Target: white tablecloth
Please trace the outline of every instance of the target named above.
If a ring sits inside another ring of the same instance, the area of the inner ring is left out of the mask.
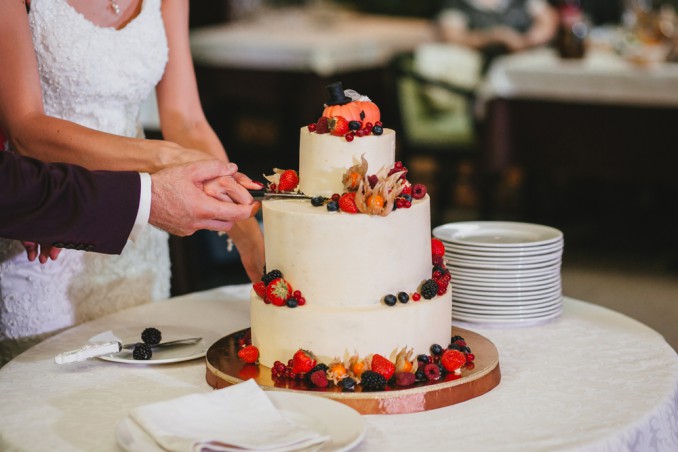
[[[594,49],[581,60],[564,60],[559,58],[553,49],[541,48],[499,58],[492,64],[481,90],[481,98],[488,100],[495,97],[510,98],[533,99],[601,104],[678,107],[678,64],[667,63],[652,67],[640,67],[632,64],[612,52]]]
[[[588,303],[566,298],[563,317],[544,325],[524,328],[470,327],[493,341],[499,349],[502,380],[499,386],[483,396],[442,409],[406,415],[367,416],[367,435],[356,451],[395,451],[461,449],[479,451],[537,451],[567,450],[620,451],[678,451],[678,359],[674,350],[655,331],[621,314]],[[0,450],[119,451],[114,438],[115,425],[135,406],[211,390],[205,381],[205,365],[203,360],[160,366],[140,366],[92,360],[78,364],[59,366],[52,361],[55,354],[81,346],[93,335],[109,329],[157,324],[179,324],[213,331],[216,339],[249,325],[248,286],[232,286],[140,306],[75,327],[32,348],[0,369]]]
[[[290,9],[277,11],[273,14],[253,20],[197,29],[191,33],[191,48],[195,63],[218,67],[289,71],[309,71],[324,77],[348,71],[383,67],[396,53],[413,50],[420,43],[435,40],[434,28],[429,20],[380,16],[345,12],[328,16],[317,16],[302,10]]]

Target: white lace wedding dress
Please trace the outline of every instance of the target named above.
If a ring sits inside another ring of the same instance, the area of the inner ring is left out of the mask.
[[[162,76],[167,60],[168,50],[160,9],[160,0],[143,0],[140,14],[120,30],[98,27],[70,6],[66,0],[31,0],[29,16],[41,79],[46,114],[72,121],[91,128],[114,134],[136,137],[143,136],[138,117],[141,105]],[[44,338],[70,326],[125,308],[169,296],[170,267],[167,234],[152,227],[146,227],[143,234],[135,243],[129,242],[120,256],[110,256],[63,249],[57,260],[42,265],[38,262],[28,262],[24,249],[18,241],[0,240],[0,366],[17,354]]]

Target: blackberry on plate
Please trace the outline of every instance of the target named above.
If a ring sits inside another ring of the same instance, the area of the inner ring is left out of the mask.
[[[267,273],[262,277],[262,282],[263,282],[268,286],[269,283],[275,279],[280,278],[282,278],[282,273],[280,270],[274,269]]]
[[[421,288],[421,294],[425,299],[429,300],[433,298],[437,295],[438,290],[438,286],[435,280],[429,279],[424,282]]]
[[[133,359],[138,360],[149,360],[152,356],[152,352],[151,348],[148,344],[144,343],[137,343],[133,350]]]
[[[150,327],[143,330],[141,337],[142,341],[146,344],[155,345],[161,342],[162,337],[161,333],[157,328]]]
[[[368,391],[379,391],[384,389],[386,385],[386,381],[385,377],[374,371],[364,371],[361,376],[361,383],[363,390]]]

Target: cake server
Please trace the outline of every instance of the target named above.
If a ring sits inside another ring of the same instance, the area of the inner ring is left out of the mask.
[[[259,201],[273,199],[311,199],[311,197],[302,193],[288,192],[271,192],[263,189],[261,190],[249,190],[249,192],[252,196],[255,201]]]
[[[110,341],[101,343],[88,345],[78,349],[56,355],[54,360],[58,364],[63,364],[82,361],[94,357],[121,352],[123,350],[133,350],[137,343],[123,344],[118,341]],[[194,344],[202,340],[201,336],[200,337],[187,338],[165,342],[153,345],[149,345],[152,349]]]

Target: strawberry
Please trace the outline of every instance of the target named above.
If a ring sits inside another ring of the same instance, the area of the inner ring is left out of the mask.
[[[253,288],[255,292],[260,298],[264,299],[266,295],[266,284],[262,281],[260,281],[253,284]]]
[[[259,351],[257,347],[253,345],[248,345],[238,350],[237,354],[239,358],[247,363],[255,363],[258,359],[259,355]]]
[[[278,185],[278,191],[285,192],[291,191],[295,189],[299,182],[299,178],[295,170],[286,170],[281,173],[280,178]]]
[[[324,134],[329,132],[328,119],[330,118],[324,117],[320,117],[316,123],[316,128],[315,132],[319,134]]]
[[[340,210],[343,212],[350,213],[355,214],[353,213],[358,213],[358,209],[356,205],[355,198],[355,192],[349,192],[351,193],[346,193],[341,196],[338,201]]]
[[[267,285],[266,290],[266,300],[268,300],[273,304],[277,306],[281,306],[285,305],[286,301],[290,296],[292,292],[291,288],[287,281],[282,278],[276,278]]]
[[[461,352],[457,350],[451,349],[447,349],[443,354],[441,358],[441,363],[445,369],[449,372],[457,372],[466,362],[466,356]]]
[[[309,372],[310,370],[314,368],[317,362],[315,357],[312,352],[300,349],[294,354],[292,361],[292,372],[296,374]]]
[[[431,240],[432,252],[432,256],[438,256],[442,257],[445,253],[445,249],[444,244],[440,240],[436,238],[432,238]]]
[[[393,375],[395,371],[395,364],[383,356],[378,354],[375,354],[372,359],[371,365],[371,369],[384,377],[388,381]]]
[[[331,135],[338,136],[342,136],[346,135],[349,131],[349,124],[347,120],[342,116],[333,116],[328,120],[329,132]]]

